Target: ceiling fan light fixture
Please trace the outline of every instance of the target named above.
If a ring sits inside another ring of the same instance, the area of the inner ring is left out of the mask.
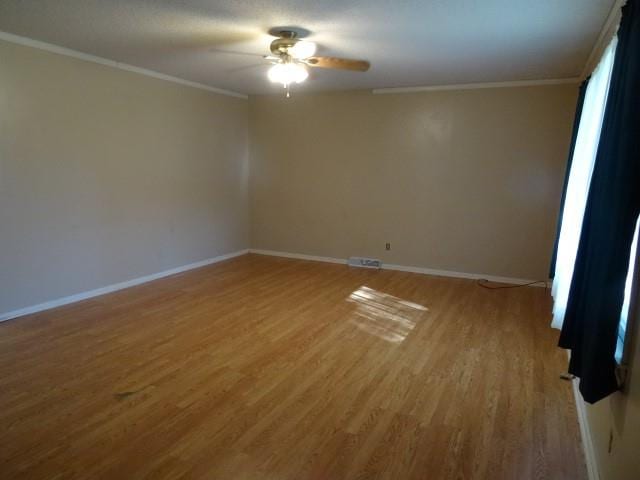
[[[317,45],[312,41],[300,40],[311,33],[307,30],[295,27],[274,27],[269,30],[269,34],[276,38],[269,44],[270,55],[264,56],[265,59],[270,61],[272,65],[268,72],[268,77],[271,82],[282,84],[286,91],[286,97],[290,98],[290,88],[291,84],[304,82],[308,76],[307,66],[313,68],[346,70],[357,72],[366,72],[370,67],[369,61],[334,57],[316,56]]]
[[[305,59],[310,57],[314,55],[316,51],[317,46],[314,42],[304,41],[298,41],[289,49],[289,53],[293,58],[298,59]]]
[[[300,83],[305,81],[308,76],[308,72],[305,66],[297,63],[278,63],[271,67],[268,72],[268,77],[271,82],[280,83],[285,86],[295,83]]]

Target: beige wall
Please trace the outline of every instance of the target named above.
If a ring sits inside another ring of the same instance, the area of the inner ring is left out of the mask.
[[[250,212],[251,242],[253,248],[344,258],[354,255],[381,258],[385,263],[531,279],[546,279],[577,92],[576,84],[532,87],[446,91],[422,93],[377,95],[361,93],[279,96],[251,97],[249,109],[251,148]],[[391,251],[385,251],[385,242],[391,242]]]
[[[617,393],[600,401],[593,405],[587,405],[587,413],[588,423],[599,469],[602,480],[638,480],[640,476],[640,341],[640,288],[636,294],[635,316],[633,322],[630,317],[629,325],[635,324],[636,328],[630,343],[629,370],[629,381],[621,393]],[[640,285],[640,269],[636,276],[636,285]],[[611,451],[609,452],[610,435],[612,436]]]
[[[157,272],[248,247],[247,165],[247,100],[225,96],[26,47],[0,41],[0,313]]]
[[[522,278],[545,278],[553,235],[576,92],[575,85],[448,91],[409,94],[375,95],[364,92],[334,94],[254,97],[248,102],[30,48],[0,41],[0,155],[0,313],[175,267],[247,247],[251,224],[251,247],[344,258],[353,255],[373,256],[394,264]],[[248,115],[251,135],[251,203],[248,207]],[[384,251],[384,243],[391,242],[391,252]]]

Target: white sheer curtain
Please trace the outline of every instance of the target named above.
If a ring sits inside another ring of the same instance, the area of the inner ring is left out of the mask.
[[[561,328],[563,323],[579,240],[589,187],[599,140],[611,73],[613,67],[617,37],[614,37],[604,53],[598,65],[592,74],[587,86],[568,180],[558,245],[552,293],[554,299],[552,327]]]

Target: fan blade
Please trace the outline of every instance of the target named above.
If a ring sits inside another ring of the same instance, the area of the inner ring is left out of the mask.
[[[364,72],[370,68],[370,64],[368,61],[360,60],[355,60],[332,57],[313,56],[306,59],[305,63],[312,67],[339,69]]]

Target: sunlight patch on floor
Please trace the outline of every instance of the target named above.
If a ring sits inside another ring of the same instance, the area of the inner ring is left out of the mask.
[[[362,286],[349,295],[348,301],[356,304],[355,316],[349,321],[362,330],[389,342],[396,343],[401,343],[414,328],[418,319],[429,310],[425,306],[384,293],[365,286]]]

